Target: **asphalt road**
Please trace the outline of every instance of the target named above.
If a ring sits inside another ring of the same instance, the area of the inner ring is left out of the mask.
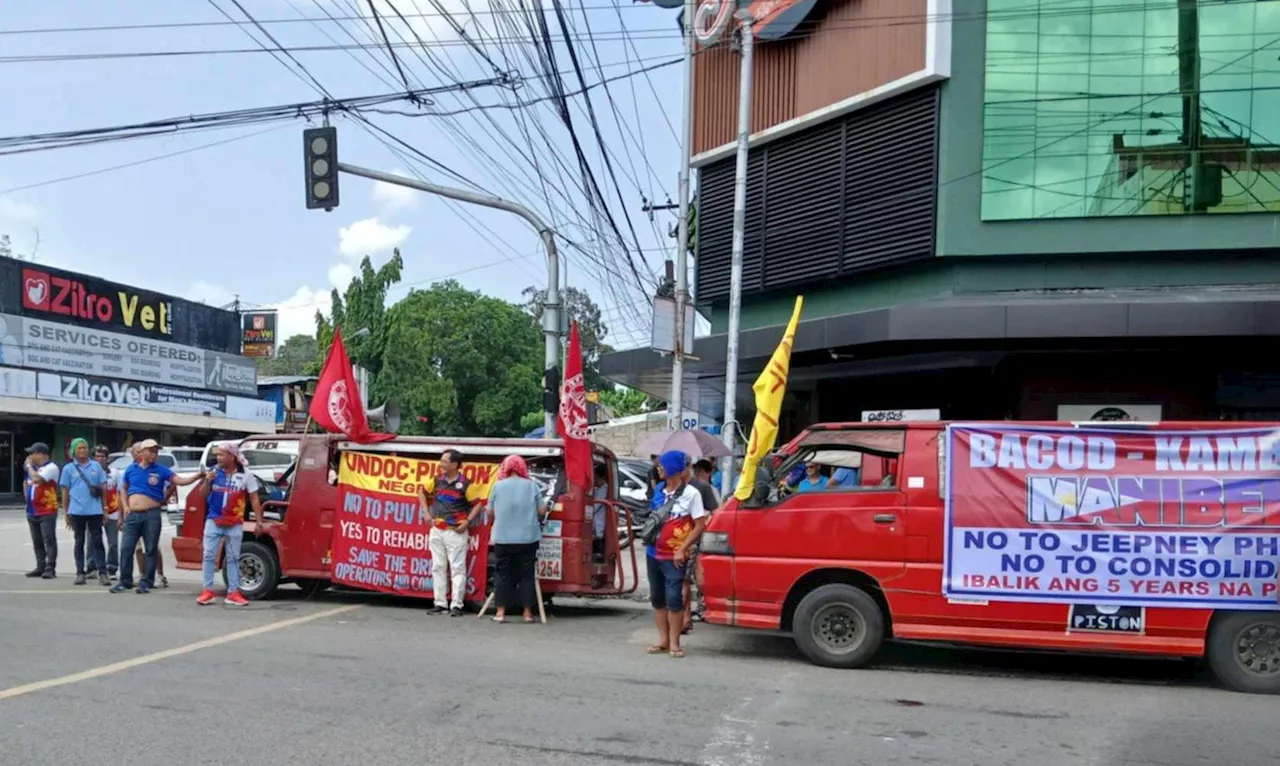
[[[1275,700],[1223,692],[1191,663],[1071,658],[920,648],[890,648],[876,669],[847,672],[818,669],[800,659],[787,638],[699,625],[687,640],[688,658],[678,660],[643,653],[653,638],[649,610],[633,601],[557,604],[546,627],[427,616],[418,602],[332,593],[308,600],[290,588],[277,600],[245,609],[194,606],[197,583],[186,572],[166,591],[112,596],[95,586],[74,587],[69,576],[43,582],[8,573],[30,565],[11,559],[21,547],[10,515],[0,518],[0,743],[5,765],[86,763],[126,759],[130,764],[303,763],[451,764],[691,764],[741,766],[764,764],[1142,764],[1263,763],[1275,754]]]

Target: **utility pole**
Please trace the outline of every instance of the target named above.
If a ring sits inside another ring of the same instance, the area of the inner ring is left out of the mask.
[[[672,367],[672,382],[668,408],[669,429],[680,429],[683,424],[683,372],[685,328],[685,308],[688,298],[688,261],[687,256],[689,237],[688,217],[690,198],[690,171],[693,139],[694,33],[695,0],[685,0],[683,15],[684,57],[684,96],[682,134],[682,157],[678,188],[678,224],[675,297],[675,337]]]
[[[529,222],[542,238],[547,254],[547,288],[542,320],[545,343],[545,366],[548,379],[560,380],[560,311],[559,266],[554,231],[536,213],[520,204],[500,198],[411,179],[343,163],[337,163],[338,171],[461,201],[514,213]],[[545,438],[556,437],[556,413],[544,411]]]
[[[745,232],[745,212],[751,114],[754,41],[753,21],[749,5],[741,4],[737,12],[741,33],[741,59],[737,147],[735,177],[731,260],[731,278],[727,349],[723,438],[731,453],[726,468],[722,470],[721,493],[727,498],[734,487],[733,468],[733,457],[738,429],[736,410],[743,259]]]

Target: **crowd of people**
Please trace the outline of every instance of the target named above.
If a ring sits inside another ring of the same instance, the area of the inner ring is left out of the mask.
[[[246,510],[261,514],[260,485],[234,441],[217,445],[215,466],[182,477],[158,461],[159,444],[150,438],[131,446],[132,463],[112,471],[107,447],[99,444],[92,452],[84,438],[70,444],[71,460],[59,469],[44,442],[30,445],[25,464],[26,505],[36,564],[27,577],[56,578],[58,549],[56,524],[60,512],[73,533],[77,586],[96,574],[100,585],[107,586],[120,575],[111,593],[152,591],[158,574],[165,588],[160,547],[163,512],[178,486],[193,485],[207,503],[203,534],[203,588],[196,602],[203,605],[215,602],[214,577],[221,553],[228,585],[225,603],[236,606],[248,605],[240,590],[239,563]],[[492,519],[491,541],[495,558],[495,622],[506,622],[509,605],[518,604],[526,622],[534,622],[537,553],[549,508],[523,457],[511,454],[501,462],[497,479],[484,504],[469,497],[470,481],[461,471],[464,456],[453,448],[441,455],[439,473],[420,488],[420,500],[432,522],[429,537],[433,582],[449,585],[435,589],[432,614],[462,615],[466,588],[466,560],[470,527],[486,508]],[[710,515],[721,501],[710,481],[715,468],[709,460],[694,462],[684,452],[672,451],[654,457],[655,470],[650,485],[652,533],[646,541],[646,566],[659,640],[648,651],[683,658],[680,640],[698,616],[695,602],[698,542]],[[608,471],[597,469],[589,512],[593,541],[593,559],[603,559],[608,491]],[[135,584],[134,555],[140,575]]]
[[[207,503],[204,537],[204,588],[196,602],[212,604],[215,563],[219,548],[225,547],[228,587],[225,603],[240,607],[249,604],[239,591],[238,563],[245,507],[251,503],[259,511],[258,484],[234,441],[221,444],[216,451],[216,468],[181,477],[158,460],[160,446],[153,438],[134,443],[130,450],[132,461],[123,468],[109,468],[109,448],[98,444],[91,453],[87,441],[79,437],[70,443],[70,460],[61,468],[52,460],[49,445],[40,441],[26,448],[24,491],[27,515],[36,565],[26,576],[50,579],[57,577],[57,521],[60,514],[74,535],[75,585],[85,585],[93,575],[114,594],[132,591],[145,595],[158,585],[167,587],[160,545],[164,510],[179,486],[197,484]],[[135,580],[135,554],[139,577]]]

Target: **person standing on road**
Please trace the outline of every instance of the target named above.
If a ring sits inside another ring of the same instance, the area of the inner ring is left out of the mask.
[[[98,580],[101,585],[108,585],[102,534],[103,507],[102,498],[107,478],[101,466],[90,459],[88,441],[77,436],[70,444],[72,460],[63,466],[59,483],[62,489],[62,507],[67,527],[74,531],[74,557],[76,568],[75,585],[85,585],[89,569],[98,571]]]
[[[50,460],[50,449],[46,443],[36,442],[27,448],[26,452],[28,456],[24,463],[24,491],[28,523],[37,567],[26,574],[26,577],[52,579],[56,576],[57,541],[58,489],[59,467]]]
[[[493,515],[492,543],[496,562],[495,595],[496,612],[493,621],[505,623],[507,606],[512,602],[513,591],[518,594],[525,623],[534,623],[533,610],[536,604],[535,572],[542,523],[547,515],[539,487],[530,477],[526,462],[519,455],[510,455],[500,464],[497,481],[490,492],[487,504]]]
[[[107,481],[104,487],[102,500],[103,510],[103,529],[106,540],[104,548],[106,553],[106,566],[105,573],[108,579],[114,579],[118,569],[119,525],[121,515],[120,488],[122,470],[108,471],[110,452],[107,446],[102,444],[95,446],[94,453],[95,460],[107,475]]]
[[[178,478],[167,466],[157,462],[159,445],[154,439],[146,439],[137,445],[139,461],[126,468],[122,480],[125,511],[120,567],[120,581],[110,592],[120,593],[133,588],[133,559],[139,540],[143,542],[145,567],[137,587],[138,594],[148,594],[155,583],[157,555],[162,528],[162,508],[170,481],[179,485],[191,484],[203,478],[203,473]]]
[[[157,545],[155,556],[155,567],[156,575],[159,579],[160,587],[167,588],[169,584],[164,569],[163,550]],[[144,550],[145,546],[136,549],[136,564],[137,570],[140,574],[146,570]],[[124,475],[128,467],[118,472],[117,486],[119,497],[123,499],[127,497],[124,487]],[[130,448],[130,454],[133,460],[133,464],[137,464],[141,461],[139,445],[139,441]],[[170,487],[162,504],[166,505],[174,488]],[[122,517],[128,514],[128,508],[123,508]]]
[[[440,474],[431,478],[419,490],[420,502],[429,512],[432,522],[432,528],[429,534],[429,548],[431,553],[434,606],[429,614],[438,615],[462,616],[467,582],[466,560],[469,540],[468,530],[482,506],[472,503],[467,496],[472,484],[461,472],[463,457],[457,449],[446,449],[439,460]],[[452,601],[450,597],[450,579],[452,586]]]
[[[231,606],[247,606],[248,602],[240,591],[239,561],[243,536],[243,524],[247,504],[252,507],[256,519],[261,519],[260,482],[249,469],[237,443],[228,441],[219,444],[215,449],[216,466],[212,474],[199,486],[199,490],[206,499],[206,518],[203,536],[203,590],[196,600],[199,605],[211,604],[216,598],[213,588],[216,557],[220,544],[224,543],[224,566],[226,570],[228,588],[224,603]]]
[[[699,541],[695,541],[690,549],[686,580],[683,591],[684,603],[683,634],[690,633],[695,618],[701,619],[702,610],[700,585],[701,578],[698,560],[700,549]],[[708,517],[718,509],[721,503],[719,494],[710,482],[714,469],[713,462],[704,458],[694,463],[689,483],[700,495]]]
[[[648,547],[646,555],[651,604],[654,609],[659,642],[647,648],[650,654],[667,653],[673,658],[681,658],[685,655],[679,644],[684,624],[684,586],[690,549],[700,536],[706,523],[706,514],[700,494],[687,484],[688,457],[680,451],[669,451],[659,456],[660,468],[664,475],[663,504],[655,513],[662,514],[663,521],[655,542]]]

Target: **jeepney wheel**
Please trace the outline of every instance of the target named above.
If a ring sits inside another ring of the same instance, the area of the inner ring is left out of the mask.
[[[249,601],[264,600],[271,597],[278,587],[280,578],[278,561],[273,550],[268,546],[256,541],[244,541],[242,545],[239,561],[239,571],[241,583],[240,593]],[[226,568],[224,563],[222,575],[224,583],[229,587]]]
[[[882,645],[884,636],[884,618],[876,601],[864,591],[854,586],[845,584],[827,584],[814,589],[802,599],[796,609],[793,621],[793,634],[797,645],[810,661],[821,666],[840,668],[857,668],[869,662]]]
[[[1213,672],[1227,689],[1246,693],[1267,694],[1280,693],[1280,615],[1266,612],[1237,612],[1220,616],[1212,625],[1208,643],[1208,661]]]

